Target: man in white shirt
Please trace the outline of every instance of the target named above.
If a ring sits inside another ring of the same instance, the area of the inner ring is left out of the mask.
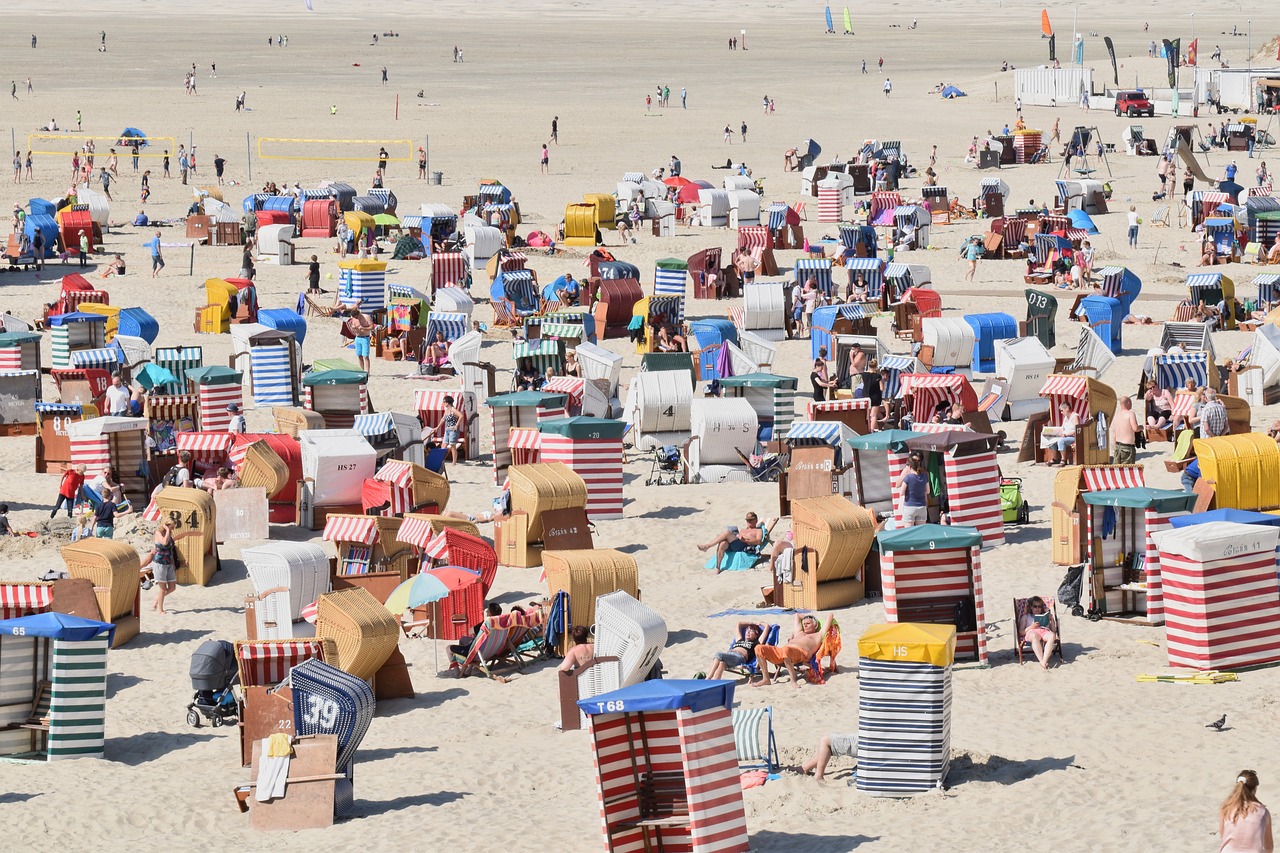
[[[245,434],[247,431],[247,424],[238,404],[232,403],[227,405],[227,411],[232,415],[228,427],[228,432],[235,434]]]
[[[115,416],[125,416],[128,412],[129,401],[131,397],[129,390],[124,387],[119,374],[112,374],[111,385],[107,390],[105,395],[109,414]]]

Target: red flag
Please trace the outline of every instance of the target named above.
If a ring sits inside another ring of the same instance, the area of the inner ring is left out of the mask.
[[[1188,50],[1188,55],[1187,64],[1193,66],[1197,65],[1198,49],[1198,39],[1191,41]]]

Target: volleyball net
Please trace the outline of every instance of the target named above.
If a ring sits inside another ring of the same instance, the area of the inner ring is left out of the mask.
[[[258,137],[257,142],[257,156],[263,160],[321,161],[376,162],[385,159],[389,162],[412,162],[414,153],[414,140],[325,139]],[[386,149],[388,156],[384,158],[379,156],[379,149]]]
[[[110,156],[110,148],[115,148],[118,157],[132,156],[132,144],[139,142],[139,157],[156,158],[164,157],[167,150],[173,157],[176,150],[176,142],[174,137],[149,136],[145,137],[101,136],[73,133],[37,132],[27,135],[27,148],[33,155],[66,157],[70,158],[73,154],[82,152],[84,144],[93,139],[96,150],[92,153],[97,157]]]

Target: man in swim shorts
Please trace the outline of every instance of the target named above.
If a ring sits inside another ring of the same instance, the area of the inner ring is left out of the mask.
[[[373,322],[357,306],[352,311],[349,322],[351,330],[355,335],[354,343],[357,360],[361,369],[368,373],[370,368],[370,337],[375,327]]]
[[[817,617],[812,614],[796,615],[794,633],[783,646],[760,645],[756,647],[756,656],[763,679],[753,686],[770,685],[783,667],[787,669],[794,687],[800,689],[801,683],[797,676],[795,666],[806,664],[816,653],[821,642],[820,623]],[[775,667],[774,673],[770,675],[769,664]]]

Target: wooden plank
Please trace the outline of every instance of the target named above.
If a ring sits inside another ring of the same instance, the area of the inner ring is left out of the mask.
[[[268,540],[269,533],[267,495],[263,486],[220,490],[212,492],[216,509],[217,524],[216,535],[218,543]]]

